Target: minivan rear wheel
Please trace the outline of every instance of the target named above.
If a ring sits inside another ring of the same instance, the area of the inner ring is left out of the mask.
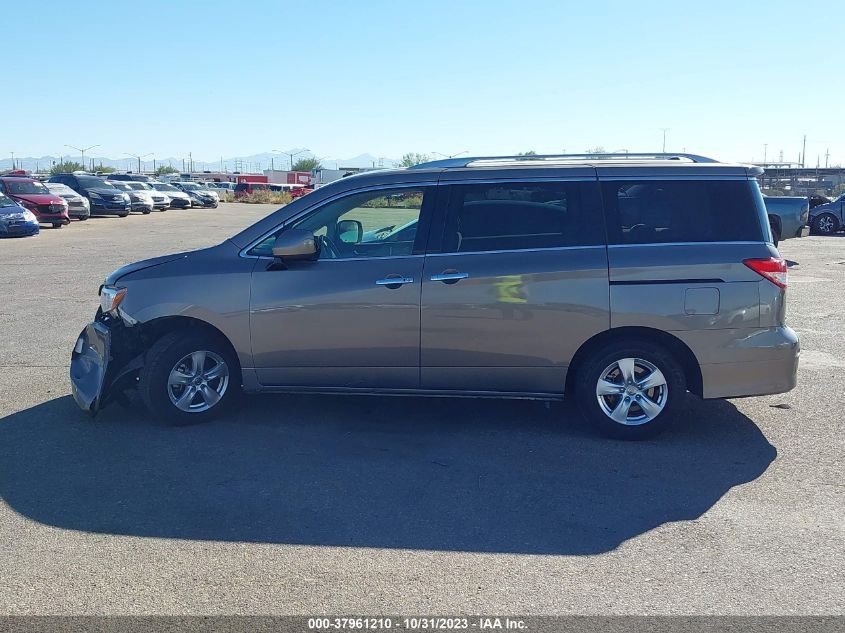
[[[635,440],[650,438],[665,430],[670,425],[676,409],[685,396],[686,388],[684,374],[679,364],[671,354],[659,345],[643,342],[617,341],[605,345],[578,369],[576,388],[578,404],[587,420],[601,433],[618,439]]]
[[[203,422],[222,414],[238,394],[240,389],[240,373],[238,365],[229,346],[220,337],[210,334],[178,331],[164,335],[149,350],[139,377],[139,393],[142,400],[155,418],[171,425],[183,425]]]

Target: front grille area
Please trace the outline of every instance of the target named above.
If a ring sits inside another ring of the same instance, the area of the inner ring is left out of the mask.
[[[41,204],[37,205],[38,211],[43,214],[57,214],[62,213],[63,209],[62,205],[50,204]]]

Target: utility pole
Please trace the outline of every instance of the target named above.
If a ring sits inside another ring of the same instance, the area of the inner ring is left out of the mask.
[[[666,151],[666,133],[672,128],[659,128],[661,129],[663,133],[662,152],[663,153],[667,152]]]
[[[141,161],[145,157],[154,155],[152,153],[148,153],[144,155],[139,155],[131,153],[123,153],[126,155],[137,159],[137,173],[140,174],[142,170],[142,166]]]
[[[806,133],[803,137],[803,141],[802,156],[801,163],[803,169],[805,167],[806,157]]]
[[[829,158],[829,148],[827,148],[825,154],[825,166],[826,170],[828,168]]]
[[[767,161],[767,144],[764,144],[764,153],[763,162],[764,166],[766,165]]]
[[[81,161],[83,169],[86,167],[85,162],[85,152],[97,147],[100,145],[95,145],[83,148],[72,146],[66,144],[65,146],[78,151],[81,153]],[[92,170],[93,172],[93,167]]]
[[[290,169],[292,172],[293,162],[293,158],[298,155],[311,151],[307,149],[303,149],[295,153],[280,151],[282,150],[272,150],[272,152],[283,154],[288,156],[290,160]]]
[[[15,168],[15,161],[14,152],[11,152],[11,158],[12,162],[11,169],[14,170]]]

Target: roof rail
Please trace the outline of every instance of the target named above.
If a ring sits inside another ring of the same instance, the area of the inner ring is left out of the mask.
[[[421,163],[409,169],[439,168],[447,169],[477,166],[495,166],[499,164],[522,162],[552,163],[581,162],[612,160],[642,159],[687,161],[695,163],[719,163],[714,159],[694,154],[682,153],[586,153],[582,154],[524,155],[475,157],[451,158]]]

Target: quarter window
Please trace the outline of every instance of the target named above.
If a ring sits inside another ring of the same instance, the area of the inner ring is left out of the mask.
[[[687,242],[764,241],[763,224],[748,180],[712,180],[690,181],[668,180],[663,181],[627,181],[607,182],[603,184],[603,195],[608,224],[608,239],[610,244],[637,244]]]
[[[490,184],[456,185],[451,188],[448,217],[445,228],[443,246],[444,252],[473,252],[507,250],[521,250],[602,244],[604,240],[603,223],[597,185],[590,182],[520,183],[503,182]]]

